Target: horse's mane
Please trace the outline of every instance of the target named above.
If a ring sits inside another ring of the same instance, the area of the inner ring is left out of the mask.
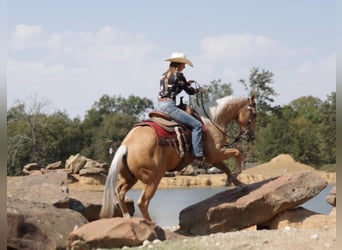
[[[229,104],[230,105],[238,104],[247,99],[245,97],[235,96],[225,96],[225,97],[217,99],[217,100],[204,104],[204,107],[207,113],[210,117],[211,119],[215,120],[217,116],[221,114],[222,110],[226,108]],[[197,112],[203,116],[205,116],[204,112],[202,108],[203,107],[200,107],[196,109]]]

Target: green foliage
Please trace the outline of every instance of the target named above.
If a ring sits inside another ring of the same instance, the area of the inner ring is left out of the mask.
[[[48,164],[61,160],[64,161],[70,156],[80,152],[87,157],[108,162],[111,160],[107,150],[111,147],[115,150],[133,125],[151,109],[153,108],[153,103],[150,99],[131,96],[126,99],[119,96],[110,97],[104,94],[93,106],[88,112],[83,122],[78,119],[71,120],[66,113],[60,112],[56,112],[52,114],[48,114],[44,110],[49,104],[44,100],[35,100],[30,104],[20,102],[15,106],[10,108],[7,113],[7,122],[8,158],[7,171],[8,175],[21,175],[23,166],[34,161],[44,167]]]
[[[82,136],[79,130],[79,121],[71,121],[65,113],[58,112],[49,116],[41,112],[41,107],[44,107],[43,103],[35,103],[34,106],[28,107],[24,103],[20,103],[8,111],[7,121],[8,157],[7,171],[9,175],[20,175],[24,165],[32,162],[36,162],[42,166],[64,159],[71,154],[79,151],[82,147]]]
[[[216,100],[225,96],[232,95],[233,91],[230,83],[221,83],[221,79],[217,79],[210,82],[209,84],[201,86],[202,88],[206,89],[206,93],[203,93],[200,100],[198,96],[192,96],[190,97],[192,103],[195,108],[201,105],[202,99],[204,104],[210,102],[212,102]]]
[[[92,152],[91,158],[101,161],[110,162],[112,155],[109,154],[109,149],[112,148],[114,153],[119,146],[120,146],[121,142],[133,126],[138,120],[133,116],[124,114],[112,113],[104,118],[103,122],[101,124],[95,132],[93,136],[92,144],[87,148],[82,151],[82,155],[89,155],[89,152]]]
[[[303,97],[296,99],[289,104],[279,109],[276,115],[270,115],[269,121],[265,127],[259,127],[257,135],[256,152],[258,160],[263,162],[268,161],[272,158],[281,153],[289,154],[297,161],[314,166],[320,166],[325,163],[336,163],[336,147],[335,143],[336,137],[336,99],[334,92],[324,103],[319,99],[311,96]]]
[[[56,112],[49,114],[45,111],[48,106],[48,102],[44,100],[37,101],[36,99],[31,103],[18,102],[15,106],[8,109],[7,114],[7,136],[8,156],[7,171],[8,175],[21,175],[23,166],[31,162],[35,162],[43,166],[60,160],[64,161],[71,155],[79,153],[96,160],[110,162],[113,156],[108,152],[111,147],[114,152],[135,123],[144,118],[153,107],[153,101],[135,96],[124,97],[103,95],[87,112],[83,121],[76,119],[71,120],[65,112]],[[280,154],[289,154],[296,160],[323,169],[335,169],[336,165],[336,92],[331,93],[324,101],[311,96],[301,97],[282,107],[272,105],[277,94],[271,86],[273,82],[273,73],[253,67],[248,81],[240,80],[248,92],[256,94],[258,115],[257,119],[256,140],[251,143],[241,142],[233,146],[239,148],[243,154],[245,162],[265,162]],[[203,96],[204,103],[209,102],[233,93],[231,84],[223,83],[219,80],[213,80],[207,85],[201,86],[208,90]],[[228,134],[234,136],[238,133],[236,124],[232,123],[228,129]],[[194,97],[190,97],[194,106],[200,105]],[[231,158],[228,162],[231,168],[235,167],[234,163]]]
[[[336,92],[333,92],[322,105],[320,115],[321,113],[321,122],[319,126],[319,131],[320,147],[319,147],[321,154],[320,159],[325,163],[336,163]]]
[[[100,98],[98,102],[95,102],[91,109],[87,111],[84,121],[81,125],[81,129],[84,137],[84,146],[81,153],[86,156],[93,159],[104,160],[104,161],[108,160],[108,149],[111,147],[110,144],[114,147],[119,144],[130,129],[134,123],[146,116],[146,113],[153,109],[153,102],[146,98],[142,98],[134,96],[129,96],[127,99],[120,96],[114,96],[112,97],[105,95]],[[114,122],[111,125],[109,121]]]

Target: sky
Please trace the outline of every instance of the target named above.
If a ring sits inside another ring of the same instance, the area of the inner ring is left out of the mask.
[[[185,78],[195,80],[202,85],[207,85],[214,80],[220,80],[224,83],[230,83],[236,96],[246,96],[247,94],[239,80],[248,78],[253,67],[269,71],[274,74],[272,87],[278,94],[273,105],[286,105],[297,98],[304,96],[314,96],[326,101],[328,95],[336,91],[336,1],[306,0],[297,1],[247,0],[236,1],[230,0],[175,0],[171,1],[153,0],[100,0],[61,0],[57,1],[35,0],[26,1],[12,0],[6,3],[7,11],[7,108],[15,106],[19,101],[29,104],[34,99],[49,102],[49,111],[65,111],[71,118],[78,117],[83,118],[86,113],[103,95],[127,97],[131,95],[157,100],[160,76],[170,64],[164,60],[174,52],[184,52],[194,65],[193,69],[189,66],[184,70]]]

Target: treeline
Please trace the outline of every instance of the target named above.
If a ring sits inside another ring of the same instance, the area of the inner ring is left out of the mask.
[[[10,107],[7,112],[8,159],[7,164],[7,176],[21,175],[23,166],[28,163],[35,162],[43,166],[60,160],[64,161],[71,155],[79,153],[89,158],[99,161],[110,162],[114,152],[133,125],[137,122],[145,118],[149,111],[154,109],[152,100],[135,96],[124,98],[119,95],[110,96],[104,95],[87,111],[83,121],[79,118],[70,119],[67,113],[60,111],[49,113],[48,101],[33,99],[32,103],[18,102],[14,107]],[[265,162],[282,153],[290,154],[295,160],[320,168],[323,164],[336,164],[336,92],[332,92],[325,101],[311,96],[305,96],[297,99],[282,107],[272,105],[277,94],[272,87],[273,79],[273,73],[253,67],[248,80],[239,81],[246,89],[246,94],[255,93],[257,97],[258,113],[257,122],[256,141],[247,144],[243,142],[236,145],[243,153],[246,162]],[[204,87],[209,91],[203,96],[204,101],[214,100],[220,97],[233,94],[231,84],[223,83],[219,80],[214,80]],[[233,135],[236,131],[236,127],[233,122],[227,132]],[[196,99],[192,96],[191,101],[194,106],[199,105]]]

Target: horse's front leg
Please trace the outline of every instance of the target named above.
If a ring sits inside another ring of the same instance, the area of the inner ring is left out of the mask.
[[[219,169],[227,175],[227,186],[230,186],[232,182],[235,186],[239,186],[241,187],[246,185],[246,184],[242,182],[237,178],[236,174],[231,173],[231,172],[228,166],[222,162],[218,162],[220,163],[214,163],[213,165],[217,168]]]
[[[232,157],[235,157],[236,163],[236,169],[235,173],[231,173],[231,172],[228,166],[227,166],[222,162],[212,164],[216,167],[226,173],[227,177],[227,185],[231,185],[229,184],[233,183],[238,186],[244,186],[245,184],[238,180],[237,177],[241,172],[242,156],[239,150],[231,148],[227,149],[222,147],[221,152],[223,155],[223,159],[228,159]]]
[[[240,150],[233,148],[223,148],[222,147],[221,152],[224,156],[224,159],[228,159],[232,157],[234,157],[236,162],[236,166],[234,174],[236,175],[236,177],[240,174],[242,170],[241,169],[242,161],[243,161],[241,152],[240,151]]]

